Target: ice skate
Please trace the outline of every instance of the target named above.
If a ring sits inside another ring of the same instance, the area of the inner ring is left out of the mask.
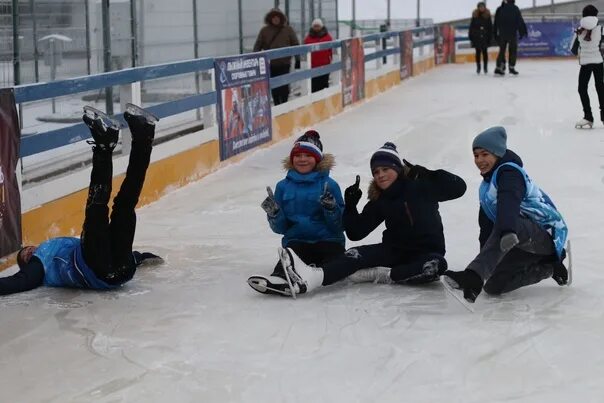
[[[562,257],[563,257],[562,261],[556,261],[553,266],[554,268],[552,277],[558,285],[563,286],[570,286],[572,283],[572,257],[571,244],[569,239],[563,253]]]
[[[429,261],[424,264],[422,268],[422,272],[413,276],[407,278],[402,281],[402,283],[411,285],[418,284],[423,284],[435,281],[439,279],[439,265],[438,267],[439,261],[438,259],[434,259]]]
[[[505,71],[500,67],[496,67],[494,71],[494,75],[499,76],[503,76],[505,75]]]
[[[520,74],[519,73],[515,68],[510,66],[509,71],[509,73],[516,76]]]
[[[593,121],[588,120],[584,118],[580,119],[575,125],[575,128],[578,129],[589,129],[593,128]]]
[[[441,280],[450,292],[459,300],[463,302],[464,300],[470,303],[474,303],[477,297],[482,291],[483,284],[482,280],[475,272],[466,270],[458,272],[447,270],[441,278]]]
[[[321,286],[323,281],[323,269],[307,265],[289,248],[279,248],[280,261],[285,273],[287,283],[292,293],[292,297],[295,298],[297,294],[307,293]]]
[[[129,127],[132,134],[133,141],[136,142],[142,141],[153,142],[155,131],[155,126],[159,119],[154,115],[148,111],[136,105],[127,102],[124,114],[124,118],[128,124]]]
[[[291,289],[287,281],[281,277],[270,275],[272,276],[254,275],[247,280],[248,285],[256,291],[263,294],[273,294],[285,296],[293,296]],[[300,291],[294,285],[294,292]]]
[[[82,118],[85,124],[89,127],[93,140],[88,142],[88,144],[94,145],[93,150],[98,151],[105,151],[112,152],[116,146],[118,141],[120,128],[119,122],[113,119],[103,112],[91,106],[84,106],[83,109],[84,113]]]
[[[392,284],[395,282],[390,278],[391,269],[387,267],[375,267],[371,268],[363,269],[357,271],[347,278],[354,283],[363,283],[386,284]]]

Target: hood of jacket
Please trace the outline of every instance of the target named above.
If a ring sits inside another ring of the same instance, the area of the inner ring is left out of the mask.
[[[595,28],[598,24],[598,18],[593,16],[586,16],[588,17],[583,17],[580,21],[580,27],[587,30],[591,30]]]
[[[286,15],[280,10],[276,8],[273,8],[265,15],[264,22],[267,25],[272,25],[271,19],[275,16],[279,16],[281,20],[279,26],[284,26],[286,25],[288,21]]]
[[[508,149],[506,152],[493,167],[490,171],[482,175],[485,181],[490,182],[493,172],[500,166],[505,163],[509,162],[513,162],[522,167],[523,167],[523,162],[520,157],[513,151]]]
[[[335,155],[328,153],[324,153],[322,160],[318,163],[313,171],[314,172],[330,173],[335,165]],[[295,172],[294,168],[289,155],[283,159],[282,164],[284,170],[289,171],[293,170]]]
[[[481,13],[478,9],[475,9],[472,14],[472,18],[474,18],[481,17],[485,19],[489,19],[491,18],[491,14],[489,9],[485,9],[485,11]]]
[[[310,29],[308,33],[309,36],[315,38],[320,38],[325,36],[328,32],[326,27],[324,26],[318,31],[316,31],[311,28]]]

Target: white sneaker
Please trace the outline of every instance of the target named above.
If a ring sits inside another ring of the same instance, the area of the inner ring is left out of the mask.
[[[323,281],[324,275],[322,268],[306,265],[290,248],[279,248],[280,261],[285,271],[287,283],[292,291],[292,297],[295,298],[297,293],[307,293],[321,286]]]
[[[375,284],[392,284],[394,283],[390,276],[391,269],[388,267],[375,267],[371,268],[363,269],[357,271],[348,277],[348,279],[355,283],[360,283],[371,282]]]
[[[590,128],[589,129],[593,128],[593,122],[590,121],[584,118],[580,120],[575,124],[575,128],[580,129]]]
[[[253,275],[247,281],[248,285],[256,291],[263,294],[275,294],[287,296],[292,296],[292,292],[288,283],[285,279],[277,276],[273,276]],[[294,286],[294,292],[298,292],[296,286]]]

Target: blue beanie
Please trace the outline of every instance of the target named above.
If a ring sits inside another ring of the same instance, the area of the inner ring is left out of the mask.
[[[372,172],[378,167],[387,167],[391,168],[395,170],[399,173],[402,171],[403,165],[397,151],[396,147],[397,146],[390,142],[387,142],[379,149],[373,154],[370,161],[370,165]]]
[[[507,142],[507,134],[505,128],[500,126],[496,126],[487,129],[475,137],[472,144],[472,149],[482,148],[498,157],[503,157],[507,149],[506,140]]]

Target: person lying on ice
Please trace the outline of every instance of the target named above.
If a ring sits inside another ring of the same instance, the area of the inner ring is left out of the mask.
[[[309,130],[296,140],[290,154],[283,160],[283,166],[287,172],[286,177],[277,184],[275,194],[268,188],[268,196],[261,205],[267,215],[267,219],[271,228],[275,233],[283,235],[282,246],[293,249],[307,264],[321,265],[345,251],[345,239],[342,221],[344,202],[339,185],[330,176],[330,172],[335,164],[335,158],[332,154],[324,153],[319,133],[314,130]],[[255,275],[250,277],[247,282],[253,289],[261,293],[290,295],[289,288],[282,265],[278,261],[271,276]]]
[[[81,238],[65,237],[52,238],[36,246],[27,246],[18,251],[17,260],[20,270],[14,275],[0,279],[0,296],[30,290],[42,285],[103,290],[113,289],[132,279],[138,265],[147,259],[161,260],[158,256],[147,252],[141,253],[132,251],[136,222],[135,208],[141,192],[150,158],[155,129],[155,125],[142,115],[133,115],[127,112],[123,114],[132,132],[132,146],[125,178],[118,193],[115,198],[110,221],[108,215],[108,205],[111,193],[113,171],[112,154],[118,140],[119,128],[104,125],[100,118],[92,118],[85,114],[83,119],[90,129],[93,140],[93,151],[92,170]]]
[[[507,133],[503,127],[492,127],[479,134],[474,140],[472,145],[475,163],[483,178],[479,191],[480,201],[479,219],[480,231],[479,241],[481,248],[479,253],[463,272],[446,271],[442,280],[469,302],[473,302],[483,289],[489,294],[499,295],[542,280],[551,277],[560,285],[570,284],[569,272],[562,262],[566,257],[565,245],[568,232],[567,227],[561,215],[547,194],[540,189],[529,177],[519,156],[506,147]]]
[[[433,171],[418,165],[403,164],[393,143],[388,142],[371,156],[370,164],[373,180],[369,187],[369,201],[360,214],[356,207],[362,195],[359,185],[360,177],[345,192],[344,228],[349,239],[355,241],[364,239],[384,221],[386,226],[381,243],[351,248],[339,256],[318,267],[307,266],[291,248],[280,249],[280,259],[291,284],[292,295],[309,292],[323,285],[330,285],[354,273],[352,280],[357,282],[368,281],[383,283],[400,282],[410,284],[428,283],[437,280],[447,267],[442,221],[438,209],[438,202],[460,198],[465,192],[467,186],[461,178],[441,169]]]

